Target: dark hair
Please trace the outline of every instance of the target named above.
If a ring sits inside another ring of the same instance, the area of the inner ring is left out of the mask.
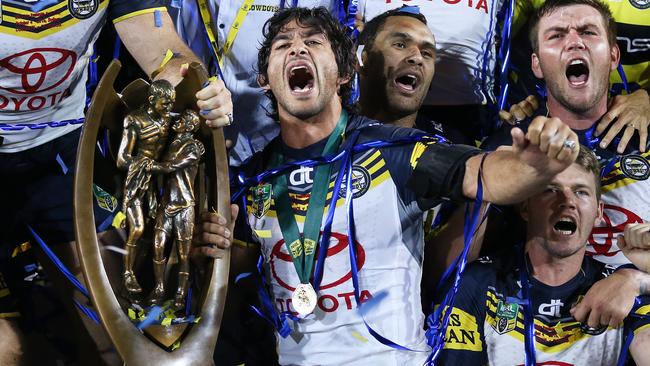
[[[529,39],[533,50],[537,54],[539,45],[538,38],[539,23],[541,18],[550,14],[559,8],[576,5],[586,5],[595,9],[601,14],[607,33],[607,37],[610,45],[612,46],[616,44],[616,24],[608,5],[607,5],[599,0],[547,0],[541,7],[536,10],[530,19]]]
[[[353,79],[356,63],[353,51],[353,43],[346,33],[345,29],[338,20],[333,17],[325,7],[303,8],[298,7],[281,10],[273,15],[265,24],[263,28],[264,39],[259,50],[257,66],[258,74],[262,82],[268,82],[268,75],[267,71],[271,52],[271,46],[274,39],[284,26],[295,20],[299,26],[320,29],[330,42],[338,67],[339,77],[351,79],[348,83],[341,85],[338,93],[342,100],[342,104],[345,109],[350,109],[349,103],[353,87]],[[272,101],[272,110],[267,113],[272,118],[278,121],[277,101],[270,89],[264,93]]]
[[[398,16],[412,17],[420,21],[425,25],[427,25],[426,17],[421,14],[403,10],[406,6],[412,8],[413,6],[402,5],[402,7],[389,10],[373,18],[364,25],[363,30],[358,37],[357,44],[365,46],[365,50],[370,51],[373,47],[376,36],[381,30],[382,27],[389,17]]]
[[[586,146],[580,145],[579,153],[574,163],[578,165],[588,172],[594,175],[597,200],[600,201],[601,194],[600,165],[596,156],[594,152]]]

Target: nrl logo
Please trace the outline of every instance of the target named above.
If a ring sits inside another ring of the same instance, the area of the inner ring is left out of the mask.
[[[271,204],[272,190],[271,184],[261,184],[256,187],[251,188],[252,192],[252,208],[253,214],[256,218],[261,219],[266,213],[269,209]]]
[[[493,325],[492,325],[496,332],[500,334],[504,334],[514,330],[517,322],[518,308],[518,304],[504,302],[501,300],[498,301],[497,308],[496,317]]]

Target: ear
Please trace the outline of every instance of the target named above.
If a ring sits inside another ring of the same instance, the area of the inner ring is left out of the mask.
[[[540,79],[543,79],[543,73],[540,66],[539,59],[536,53],[532,53],[531,58],[531,68],[535,76]]]
[[[594,221],[594,226],[599,226],[603,221],[604,208],[604,204],[601,200],[600,202],[599,200],[598,205],[597,215]]]
[[[617,44],[615,44],[611,47],[610,52],[611,61],[610,70],[616,70],[619,64],[620,60],[620,50]]]
[[[347,76],[346,76],[338,78],[338,85],[339,87],[346,84],[350,82],[353,76],[354,75],[349,75]]]
[[[257,79],[258,85],[259,85],[261,89],[265,90],[265,91],[270,89],[270,85],[268,83],[267,78],[259,74],[258,73]]]
[[[528,222],[529,217],[528,206],[528,200],[526,200],[519,205],[519,213],[521,217],[524,221]]]

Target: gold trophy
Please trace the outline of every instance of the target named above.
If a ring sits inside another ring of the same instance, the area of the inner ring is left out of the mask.
[[[118,61],[113,61],[98,84],[88,111],[77,155],[74,195],[75,228],[77,245],[86,282],[94,305],[108,334],[126,365],[213,365],[212,357],[224,309],[229,269],[230,252],[226,249],[223,256],[194,271],[188,258],[197,210],[215,206],[219,213],[229,218],[229,199],[228,163],[222,130],[201,130],[203,144],[195,134],[200,125],[194,94],[208,78],[201,65],[192,64],[185,78],[175,89],[165,80],[149,83],[140,79],[131,83],[118,95],[113,85],[121,67]],[[122,199],[127,235],[122,282],[114,292],[103,264],[94,224],[93,203],[94,152],[100,128],[105,129],[109,137],[110,153],[124,173]],[[204,274],[195,280],[202,283],[201,293],[192,297],[198,322],[158,322],[140,331],[132,317],[132,306],[144,309],[151,306],[162,307],[166,314],[188,310],[188,280],[191,272]],[[150,290],[141,285],[141,276],[147,278],[146,264],[149,268]],[[152,251],[151,261],[138,260]],[[176,283],[175,290],[167,293],[171,283]]]

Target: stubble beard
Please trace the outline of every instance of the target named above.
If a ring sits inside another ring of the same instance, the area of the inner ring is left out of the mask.
[[[591,93],[586,102],[577,101],[572,99],[567,92],[563,91],[558,83],[549,86],[549,90],[551,94],[564,108],[573,113],[579,115],[587,114],[595,108],[603,96],[607,97],[608,74],[605,81],[595,81],[596,84],[586,92]]]

